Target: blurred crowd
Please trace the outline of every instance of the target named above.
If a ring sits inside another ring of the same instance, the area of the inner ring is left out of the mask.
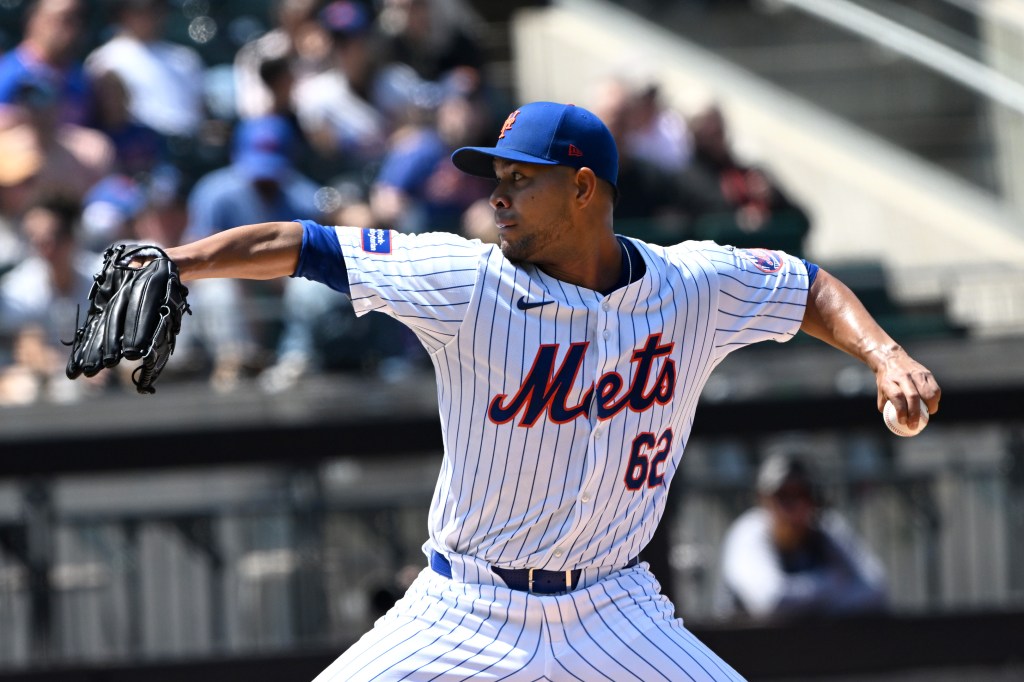
[[[308,218],[328,224],[386,227],[408,232],[446,230],[489,241],[496,240],[488,197],[494,183],[459,173],[448,159],[460,145],[489,145],[515,100],[491,75],[478,20],[466,0],[268,0],[238,5],[219,53],[204,48],[218,26],[195,0],[36,0],[4,3],[0,12],[16,13],[18,23],[0,58],[0,405],[69,400],[125,386],[124,373],[104,373],[89,381],[65,380],[66,349],[60,343],[71,338],[104,250],[118,240],[172,246],[242,224]],[[715,105],[688,117],[667,104],[656,79],[611,75],[596,88],[591,106],[614,131],[622,153],[618,231],[665,244],[692,238],[801,252],[810,221],[764,169],[744,164],[733,152],[724,115]],[[208,380],[215,390],[230,391],[249,378],[267,392],[285,391],[313,371],[363,371],[391,379],[430,365],[412,334],[382,315],[356,319],[345,296],[301,279],[270,282],[200,281],[190,284],[192,309],[165,377]],[[188,30],[174,32],[184,16]]]

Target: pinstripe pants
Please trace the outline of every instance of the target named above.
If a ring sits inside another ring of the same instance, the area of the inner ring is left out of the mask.
[[[425,569],[400,601],[376,623],[375,627],[321,673],[313,682],[414,681],[502,680],[509,682],[620,682],[743,681],[742,677],[685,628],[645,563],[615,572],[591,586],[564,595],[538,596],[500,586],[459,583]]]

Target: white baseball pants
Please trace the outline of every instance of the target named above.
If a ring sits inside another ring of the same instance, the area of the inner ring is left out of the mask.
[[[455,582],[426,567],[400,601],[366,634],[313,681],[318,682],[466,681],[549,682],[578,681],[626,682],[743,681],[742,677],[687,630],[646,565],[642,564],[615,572],[596,583],[564,595],[539,596],[498,586]]]

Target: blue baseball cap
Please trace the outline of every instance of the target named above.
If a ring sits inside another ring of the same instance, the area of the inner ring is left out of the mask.
[[[349,0],[337,0],[325,6],[319,14],[320,24],[331,33],[337,35],[356,35],[368,32],[371,26],[371,18],[366,8],[360,3]]]
[[[147,197],[143,188],[137,181],[127,175],[115,174],[103,178],[88,191],[84,197],[81,223],[85,239],[92,245],[106,244],[117,238],[124,225],[137,217],[147,207]]]
[[[235,167],[249,178],[255,180],[277,180],[292,167],[292,158],[295,133],[287,120],[279,116],[268,115],[245,120],[240,123],[235,135],[232,161]]]
[[[493,158],[547,165],[562,165],[577,169],[588,166],[597,176],[616,187],[618,171],[618,151],[612,134],[597,116],[584,108],[573,105],[550,102],[534,102],[523,106],[510,114],[503,125],[495,147],[464,147],[456,150],[451,157],[455,166],[468,174],[485,177],[494,177]]]

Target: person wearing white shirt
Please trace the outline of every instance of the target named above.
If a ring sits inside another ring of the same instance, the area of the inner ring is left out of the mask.
[[[759,505],[743,513],[729,528],[724,539],[722,553],[722,590],[718,597],[722,615],[742,615],[757,619],[789,619],[801,617],[824,617],[883,611],[887,601],[885,574],[881,563],[837,511],[824,508],[815,479],[806,461],[797,455],[779,454],[767,459],[760,469],[757,482]]]
[[[166,0],[118,0],[115,13],[118,31],[115,36],[92,52],[86,59],[86,69],[95,76],[112,70],[123,80],[130,94],[132,116],[139,122],[166,136],[192,136],[197,132],[204,118],[203,83],[204,65],[198,53],[190,47],[163,40],[162,35],[166,14]]]
[[[370,42],[372,25],[369,11],[360,3],[347,0],[338,0],[324,7],[319,16],[320,23],[330,32],[333,42],[333,67],[297,85],[294,95],[299,124],[319,153],[360,167],[366,162],[379,160],[384,153],[386,140],[390,131],[386,117],[376,105],[377,83],[374,77],[373,55]]]

